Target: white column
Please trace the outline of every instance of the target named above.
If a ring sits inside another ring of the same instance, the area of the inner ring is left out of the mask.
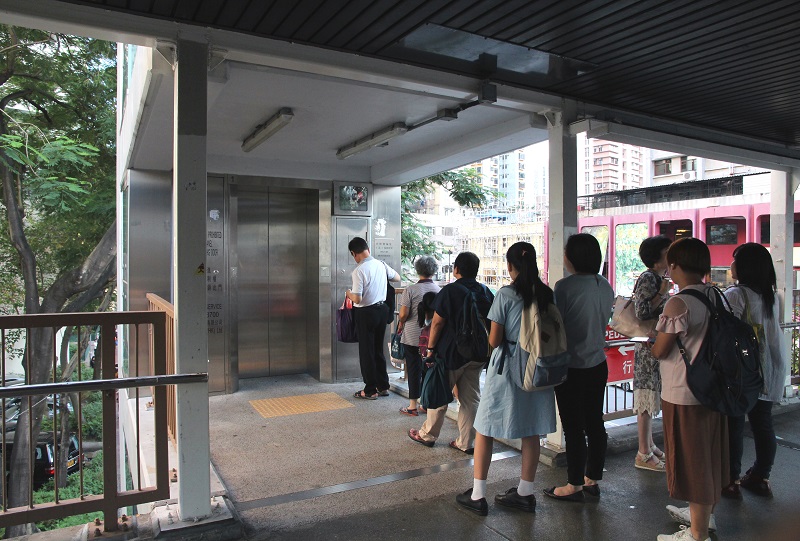
[[[793,268],[794,194],[800,182],[800,172],[796,168],[791,174],[775,171],[771,175],[770,224],[770,243],[771,253],[776,270],[778,295],[781,302],[781,322],[791,322],[793,315]],[[783,348],[787,359],[791,359],[791,339],[792,333],[787,331],[784,335]],[[793,389],[790,385],[790,363],[787,364],[784,395],[789,396]]]
[[[569,125],[577,119],[575,102],[568,100],[562,100],[562,111],[545,114],[548,121],[549,143],[549,214],[548,237],[548,280],[551,287],[565,275],[563,256],[566,239],[577,231],[577,153],[576,138],[570,134]],[[557,424],[555,432],[547,436],[547,445],[558,451],[563,451],[565,447],[564,436],[560,418],[557,414]]]
[[[206,301],[205,249],[207,180],[206,161],[207,117],[207,44],[180,40],[177,44],[177,58],[175,63],[173,205],[173,257],[176,373],[208,372]],[[180,519],[185,521],[210,516],[209,404],[207,383],[177,385],[177,433]]]

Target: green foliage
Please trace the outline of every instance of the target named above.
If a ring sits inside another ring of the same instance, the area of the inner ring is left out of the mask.
[[[16,199],[24,218],[25,235],[35,257],[40,288],[45,289],[59,275],[83,261],[113,222],[115,211],[115,191],[116,61],[115,44],[91,39],[0,25],[0,63],[4,70],[0,85],[0,171],[13,177]],[[24,304],[21,257],[10,243],[8,227],[3,227],[0,242],[0,306],[9,313],[23,312]]]
[[[83,439],[87,441],[102,441],[102,402],[99,399],[85,402],[82,406],[83,423],[82,427],[83,433]]]
[[[103,464],[102,451],[98,451],[94,457],[84,469],[84,494],[89,495],[103,494]],[[93,521],[96,517],[103,518],[102,512],[95,512],[86,514],[71,516],[64,519],[40,522],[36,525],[44,531],[80,525]],[[63,500],[81,497],[80,484],[80,476],[77,472],[68,476],[66,488],[59,489],[59,499]],[[34,503],[38,504],[54,501],[54,480],[52,479],[34,493]]]
[[[443,247],[439,242],[433,241],[431,228],[424,225],[414,214],[420,203],[433,192],[435,185],[442,186],[461,207],[480,209],[486,205],[490,197],[496,194],[481,185],[481,175],[474,169],[460,169],[460,170],[444,172],[403,185],[401,193],[401,258],[404,264],[411,264],[416,256],[423,255],[431,255],[441,260]]]

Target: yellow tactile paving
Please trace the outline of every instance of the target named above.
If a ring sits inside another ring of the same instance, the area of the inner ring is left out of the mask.
[[[267,418],[341,409],[355,406],[333,392],[324,393],[255,400],[251,400],[250,404],[262,417]]]

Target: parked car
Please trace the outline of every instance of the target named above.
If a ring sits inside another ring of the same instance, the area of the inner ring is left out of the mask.
[[[56,456],[52,432],[39,434],[35,450],[35,458],[33,476],[33,483],[34,489],[38,489],[55,475],[55,462]],[[68,474],[78,471],[82,457],[80,457],[78,439],[74,434],[70,434],[67,467]],[[5,465],[7,474],[9,472],[14,439],[14,433],[6,433]]]

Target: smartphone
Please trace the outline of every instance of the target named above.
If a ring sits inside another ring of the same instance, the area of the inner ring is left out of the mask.
[[[630,340],[632,342],[655,342],[653,341],[655,340],[645,336],[640,336],[642,337],[631,337]]]

